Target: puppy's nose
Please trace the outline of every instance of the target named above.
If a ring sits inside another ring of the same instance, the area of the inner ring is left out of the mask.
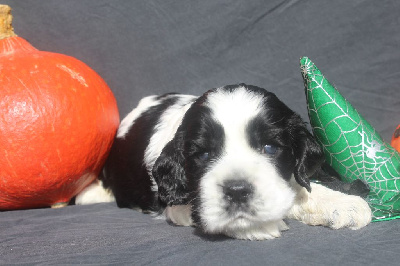
[[[226,200],[227,200],[234,203],[246,203],[251,197],[253,193],[253,186],[248,182],[244,180],[228,180],[223,183],[223,192]]]

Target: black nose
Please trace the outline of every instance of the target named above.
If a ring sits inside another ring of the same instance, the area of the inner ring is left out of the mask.
[[[244,180],[228,180],[223,183],[223,192],[226,200],[227,200],[234,203],[246,203],[251,197],[253,193],[253,186],[248,182]]]

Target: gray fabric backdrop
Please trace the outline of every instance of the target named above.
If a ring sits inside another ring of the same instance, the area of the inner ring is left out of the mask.
[[[71,0],[66,1],[2,0],[13,7],[15,32],[39,49],[71,55],[85,62],[102,76],[113,91],[119,106],[121,118],[129,112],[143,96],[174,91],[199,95],[210,88],[242,82],[260,86],[275,92],[283,101],[308,121],[303,84],[299,68],[299,57],[309,56],[325,75],[388,142],[399,122],[400,99],[398,95],[400,84],[400,5],[398,1],[348,0],[329,1],[311,0],[230,1],[222,0],[185,1]],[[289,220],[290,229],[281,239],[259,242],[240,241],[218,236],[206,237],[192,228],[175,227],[134,211],[118,209],[114,204],[99,204],[90,206],[71,206],[59,210],[43,209],[5,212],[0,213],[0,264],[20,263],[69,264],[83,263],[96,264],[109,264],[222,265],[292,264],[331,265],[398,264],[400,240],[399,221],[375,223],[359,231],[343,230],[335,231],[320,227],[311,227]]]

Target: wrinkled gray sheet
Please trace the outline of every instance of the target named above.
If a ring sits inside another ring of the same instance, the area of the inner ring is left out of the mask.
[[[280,98],[307,120],[304,90],[299,68],[299,57],[309,56],[325,75],[388,142],[398,122],[400,106],[400,3],[396,1],[353,0],[325,1],[277,1],[216,1],[212,0],[192,1],[138,1],[72,0],[66,1],[2,0],[13,7],[15,32],[39,49],[67,54],[82,60],[98,72],[110,86],[117,99],[122,117],[126,115],[143,96],[174,91],[199,95],[210,88],[242,82],[260,86],[275,92]],[[26,263],[61,264],[206,265],[385,265],[397,265],[400,248],[400,224],[398,220],[374,223],[359,231],[343,230],[335,231],[325,228],[307,226],[294,221],[288,221],[291,229],[283,234],[282,238],[270,241],[254,242],[234,240],[220,236],[204,236],[193,228],[176,227],[137,212],[118,208],[113,204],[99,204],[90,206],[69,206],[63,209],[44,209],[0,212],[0,264]]]

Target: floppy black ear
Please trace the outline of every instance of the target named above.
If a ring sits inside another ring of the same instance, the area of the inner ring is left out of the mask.
[[[316,141],[312,134],[308,131],[305,126],[297,127],[296,131],[291,134],[294,138],[293,152],[296,158],[296,162],[294,174],[296,180],[300,185],[304,187],[310,192],[311,192],[309,177],[313,175],[320,167],[324,161],[324,157],[322,149]]]
[[[170,141],[164,148],[156,161],[152,171],[152,174],[158,186],[158,194],[160,201],[169,206],[176,205],[186,204],[185,200],[188,198],[187,186],[187,182],[184,167],[183,142],[183,138],[182,134],[178,132],[173,140]]]

